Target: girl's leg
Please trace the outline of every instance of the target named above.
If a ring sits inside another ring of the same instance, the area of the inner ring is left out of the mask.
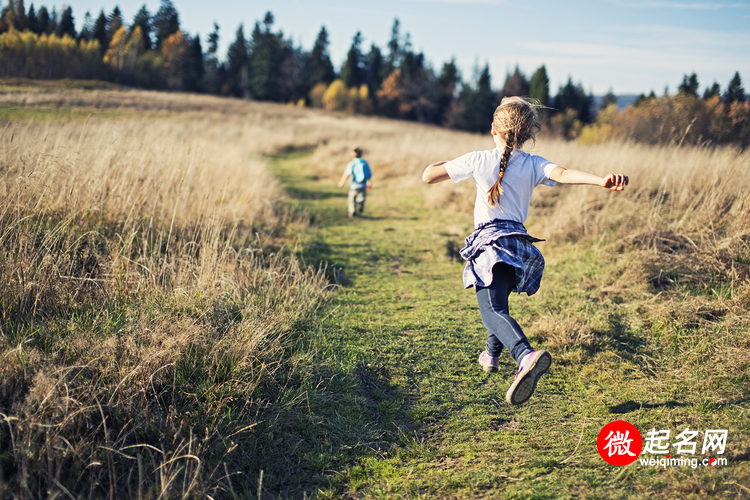
[[[476,292],[483,323],[488,331],[488,339],[486,349],[488,355],[492,357],[498,357],[504,345],[507,348],[515,361],[519,364],[525,355],[533,351],[519,324],[509,315],[508,298],[515,282],[515,269],[511,266],[500,263],[493,266],[493,283],[488,287],[477,287]]]

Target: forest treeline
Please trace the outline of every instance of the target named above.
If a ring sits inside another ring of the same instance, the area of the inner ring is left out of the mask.
[[[488,65],[478,66],[468,78],[461,74],[454,60],[443,63],[438,70],[425,60],[424,54],[414,50],[408,33],[403,34],[398,19],[394,20],[389,41],[383,50],[373,43],[366,49],[362,32],[356,32],[342,67],[336,70],[329,55],[329,34],[323,25],[310,51],[296,45],[282,31],[274,29],[274,15],[270,12],[255,23],[247,38],[245,28],[241,23],[223,59],[218,52],[219,25],[204,40],[181,29],[179,15],[171,0],[162,0],[158,11],[152,15],[144,4],[128,25],[117,5],[108,15],[102,9],[95,18],[87,11],[81,30],[77,32],[72,7],[48,10],[45,6],[25,8],[24,0],[9,0],[0,17],[0,77],[100,79],[143,88],[190,91],[307,106],[416,121],[481,133],[487,128],[487,118],[504,95],[525,95],[542,103],[545,129],[550,133],[570,139],[598,142],[618,137],[653,143],[721,144],[736,143],[743,147],[750,143],[750,105],[738,71],[723,91],[716,81],[700,95],[697,74],[685,75],[676,95],[641,95],[634,104],[621,111],[611,90],[597,106],[594,97],[570,78],[553,96],[544,64],[528,77],[518,68],[506,75],[502,87],[494,88]]]

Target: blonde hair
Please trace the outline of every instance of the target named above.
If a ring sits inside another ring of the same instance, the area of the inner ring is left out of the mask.
[[[487,199],[490,206],[497,204],[502,209],[499,204],[499,197],[503,194],[502,181],[513,149],[522,147],[529,139],[535,140],[536,133],[542,128],[537,120],[537,109],[540,105],[530,100],[519,97],[507,97],[502,99],[501,103],[496,109],[493,116],[493,128],[498,136],[505,144],[503,151],[499,170],[498,179],[489,190]]]

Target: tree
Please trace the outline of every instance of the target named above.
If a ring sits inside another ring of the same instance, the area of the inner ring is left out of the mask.
[[[703,95],[703,100],[707,100],[713,97],[713,96],[717,96],[721,95],[721,90],[720,85],[716,82],[714,82],[712,86],[706,88]]]
[[[0,23],[2,23],[2,31],[7,31],[12,28],[15,29],[16,24],[15,7],[13,0],[8,0],[7,6],[3,8],[2,13],[0,16]]]
[[[384,60],[380,49],[373,43],[368,54],[365,58],[364,71],[365,69],[365,82],[368,87],[370,95],[374,95],[382,83],[382,75]]]
[[[58,19],[58,15],[55,7],[53,7],[51,12],[49,16],[49,22],[47,26],[46,33],[49,34],[55,33],[57,29]]]
[[[91,15],[90,11],[87,11],[84,17],[84,20],[82,28],[78,36],[78,41],[87,41],[92,39],[93,33],[93,19]]]
[[[100,13],[95,22],[92,31],[92,39],[99,41],[101,51],[105,54],[109,46],[109,39],[107,35],[108,20],[103,10],[100,10]],[[41,9],[40,11],[40,21],[41,19]]]
[[[614,94],[613,90],[610,88],[605,96],[603,97],[602,102],[600,106],[600,109],[606,109],[609,105],[613,104],[617,104],[617,98]]]
[[[504,97],[509,96],[528,96],[530,83],[516,65],[513,74],[506,75],[506,79],[503,87],[502,94]]]
[[[591,123],[591,109],[594,97],[588,96],[583,88],[582,84],[574,85],[570,77],[565,86],[560,88],[554,100],[554,107],[560,112],[565,112],[569,109],[574,111],[577,119],[584,124]]]
[[[696,73],[692,73],[690,76],[684,75],[682,83],[678,87],[678,93],[689,96],[698,97],[698,93],[699,85]]]
[[[35,10],[33,3],[31,3],[27,16],[28,26],[29,30],[34,33],[39,34],[38,27],[38,16]]]
[[[47,33],[49,28],[50,20],[50,16],[48,10],[45,6],[41,6],[38,13],[37,20],[37,29],[36,33],[39,34]]]
[[[365,82],[364,64],[363,57],[361,50],[362,37],[361,32],[358,31],[353,38],[351,46],[347,54],[347,58],[341,70],[341,79],[347,88],[351,88],[358,87]]]
[[[122,15],[118,5],[116,5],[108,19],[107,24],[107,39],[111,42],[115,34],[123,26]]]
[[[532,76],[529,85],[529,97],[538,101],[544,106],[548,106],[550,101],[549,84],[549,80],[544,64],[539,68],[538,68]]]
[[[400,22],[398,18],[395,18],[391,30],[391,37],[387,45],[388,49],[388,55],[385,61],[385,65],[383,67],[384,74],[381,75],[381,79],[385,79],[388,75],[401,66],[402,55],[403,55],[401,44],[400,26]]]
[[[77,37],[74,20],[72,12],[72,7],[67,6],[63,11],[57,26],[56,33],[60,38],[67,35],[74,39]]]
[[[248,86],[249,74],[249,63],[248,44],[244,36],[244,28],[241,23],[236,33],[235,40],[229,45],[227,56],[227,81],[230,93],[236,96],[244,96],[249,97],[249,90]]]
[[[151,35],[152,27],[151,16],[145,4],[143,4],[134,17],[133,22],[130,28],[131,35],[135,28],[140,26],[143,39],[144,47],[149,51],[152,47]]]
[[[26,13],[24,4],[24,0],[15,0],[15,26],[18,31],[23,31],[29,29],[29,25],[28,18]]]
[[[445,125],[454,125],[455,117],[451,116],[455,97],[461,82],[461,76],[454,58],[452,60],[443,64],[437,83],[439,90],[439,95],[437,101],[437,123]]]
[[[463,129],[474,132],[489,132],[491,120],[497,103],[497,98],[491,87],[491,75],[487,64],[483,69],[475,68],[475,76],[476,86],[465,85],[462,89],[459,98],[462,109],[457,125]]]
[[[184,82],[183,77],[183,72],[184,56],[188,49],[189,43],[187,39],[179,29],[166,38],[161,45],[161,51],[164,62],[164,73],[168,88],[178,90],[183,89]]]
[[[161,4],[159,9],[153,19],[153,28],[155,32],[156,44],[156,48],[160,49],[165,40],[180,29],[179,15],[171,0],[161,0]]]
[[[181,71],[183,80],[182,87],[186,90],[196,92],[200,90],[202,81],[204,75],[203,56],[203,51],[199,36],[192,37],[186,36],[187,46],[182,58]]]
[[[219,27],[215,21],[213,25],[214,30],[208,35],[206,40],[207,44],[207,49],[204,55],[204,71],[202,89],[210,94],[217,94],[221,92],[222,78],[221,74],[223,68],[218,59]]]
[[[728,105],[736,101],[743,102],[747,100],[747,96],[743,87],[739,72],[736,72],[732,79],[731,79],[723,96],[724,103]]]
[[[329,41],[328,37],[328,33],[324,25],[322,26],[314,44],[308,63],[309,81],[310,88],[321,82],[328,84],[334,80],[336,75],[328,52]]]
[[[249,81],[251,93],[255,99],[277,101],[282,99],[280,84],[282,83],[280,78],[282,65],[285,61],[286,55],[282,49],[282,34],[273,34],[272,29],[274,18],[271,12],[267,12],[264,18],[263,27],[256,23],[251,37],[250,76]]]

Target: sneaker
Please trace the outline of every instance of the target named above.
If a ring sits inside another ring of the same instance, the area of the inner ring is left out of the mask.
[[[551,355],[546,351],[533,351],[525,366],[520,366],[518,371],[506,395],[506,401],[513,405],[521,404],[528,400],[534,392],[539,378],[550,369],[552,360]]]
[[[482,367],[485,372],[497,372],[499,364],[499,358],[489,356],[487,352],[483,351],[480,355],[478,361],[482,366]]]

